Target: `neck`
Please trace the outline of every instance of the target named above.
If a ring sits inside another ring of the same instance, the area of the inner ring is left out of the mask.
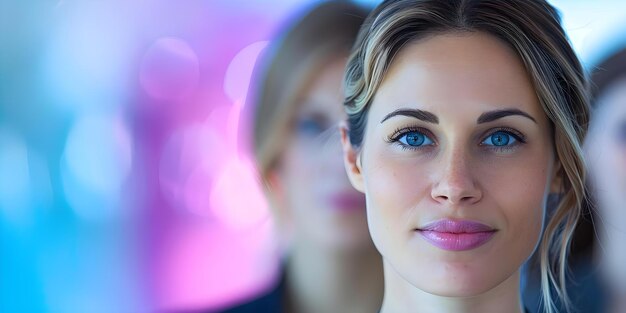
[[[520,296],[520,276],[519,271],[494,288],[482,294],[469,297],[448,297],[431,294],[419,289],[412,285],[398,274],[394,269],[385,262],[384,268],[385,276],[385,293],[381,313],[445,313],[449,312],[462,313],[478,313],[523,312]]]
[[[288,312],[316,313],[321,312],[344,312],[348,313],[357,312],[377,312],[380,307],[383,291],[382,259],[373,246],[365,249],[350,251],[339,248],[329,248],[314,246],[296,245],[291,252],[287,265],[286,271],[287,299],[285,305]]]

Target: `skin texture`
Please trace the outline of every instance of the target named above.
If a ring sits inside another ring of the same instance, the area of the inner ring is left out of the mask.
[[[374,243],[383,257],[386,284],[382,312],[516,312],[521,310],[519,295],[519,268],[536,247],[540,235],[545,203],[557,166],[549,121],[539,103],[532,85],[521,62],[512,50],[494,37],[480,32],[435,35],[404,46],[394,60],[370,107],[364,140],[359,150],[349,144],[345,129],[342,137],[345,164],[352,184],[366,195],[368,224]],[[480,222],[497,230],[494,236],[484,245],[465,251],[446,251],[431,244],[414,230],[441,219],[468,220]],[[432,141],[414,150],[390,139],[399,130],[403,132],[408,128],[424,133]],[[394,116],[381,123],[385,116],[399,109],[417,109],[430,112],[439,119],[437,124],[406,116]],[[491,135],[500,130],[520,135],[525,139],[503,148],[496,148],[485,143],[493,143]],[[530,116],[511,115],[480,124],[476,122],[485,112],[516,109]]]
[[[599,254],[605,276],[611,286],[622,300],[626,294],[626,248],[624,244],[626,237],[626,195],[624,191],[626,187],[626,78],[616,82],[605,91],[599,98],[590,125],[589,131],[584,146],[590,178],[593,186],[594,195],[597,201],[597,216],[595,221],[599,228],[600,249]]]
[[[286,312],[314,313],[319,312],[377,312],[382,300],[382,261],[369,236],[365,208],[365,197],[351,186],[343,168],[341,147],[336,124],[347,117],[341,106],[342,101],[341,82],[346,59],[342,56],[332,60],[315,74],[302,93],[288,137],[276,166],[269,174],[276,219],[281,235],[290,239],[286,264],[287,293],[284,308]]]

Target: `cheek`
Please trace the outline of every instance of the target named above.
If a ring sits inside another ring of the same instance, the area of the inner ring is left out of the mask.
[[[595,133],[587,138],[586,151],[587,160],[589,167],[589,173],[594,186],[594,192],[602,210],[618,207],[624,207],[623,203],[626,201],[626,194],[622,191],[626,190],[626,148],[622,147],[614,140],[610,140],[610,136],[605,133]],[[607,218],[619,218],[619,215],[611,215]],[[625,219],[626,214],[620,216]]]
[[[602,156],[595,165],[592,173],[595,187],[594,191],[599,204],[599,208],[604,220],[621,221],[626,221],[626,189],[626,152],[619,147],[612,146],[601,152]]]
[[[376,245],[383,252],[399,245],[411,236],[411,230],[418,225],[410,224],[417,219],[413,216],[420,202],[429,198],[428,185],[426,167],[416,163],[416,160],[393,158],[382,153],[376,154],[372,153],[365,157],[363,171],[367,201],[368,222],[371,235]],[[401,238],[404,234],[408,238]]]
[[[520,167],[519,164],[511,164],[511,166],[494,167],[494,164],[487,164],[488,169],[482,170],[481,181],[487,197],[492,197],[498,203],[502,204],[501,207],[512,214],[524,214],[525,212],[514,209],[518,207],[535,208],[539,209],[549,191],[552,169],[545,161],[538,161],[534,166],[531,162],[525,163],[529,166]]]
[[[287,206],[298,210],[305,203],[311,203],[315,191],[313,187],[316,180],[314,174],[317,165],[307,152],[306,150],[293,143],[288,143],[281,157],[280,163],[281,173]],[[305,177],[310,179],[301,179]]]
[[[611,188],[616,193],[623,194],[624,189],[626,186],[626,147],[621,146],[616,143],[612,144],[607,144],[607,146],[603,153],[605,160],[601,165],[601,175],[603,176],[601,180],[606,181],[608,186],[604,188]]]
[[[528,251],[536,246],[541,232],[545,206],[550,187],[552,176],[551,158],[541,157],[529,157],[535,155],[540,156],[549,154],[533,153],[524,158],[507,160],[499,160],[481,165],[481,174],[480,182],[484,189],[485,201],[491,206],[499,208],[498,213],[502,215],[503,227],[507,229],[506,235],[512,247],[521,253],[527,253],[528,257],[532,251]],[[526,166],[518,166],[523,162]]]

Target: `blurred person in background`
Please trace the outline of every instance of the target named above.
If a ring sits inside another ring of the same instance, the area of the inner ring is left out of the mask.
[[[329,1],[316,6],[278,38],[255,71],[258,85],[249,98],[253,103],[253,147],[262,181],[268,196],[279,238],[285,249],[283,275],[274,290],[248,303],[226,310],[226,312],[293,312],[312,313],[335,312],[377,312],[382,300],[382,261],[372,242],[368,232],[364,196],[351,186],[343,168],[341,148],[337,124],[346,118],[342,105],[342,79],[349,52],[359,29],[368,12],[364,9],[348,1]]]
[[[592,116],[588,134],[584,146],[589,174],[590,185],[594,201],[594,219],[598,236],[595,251],[599,268],[598,278],[602,293],[598,291],[587,295],[588,301],[598,302],[601,298],[606,306],[597,312],[626,312],[626,48],[607,58],[594,68],[592,75]]]

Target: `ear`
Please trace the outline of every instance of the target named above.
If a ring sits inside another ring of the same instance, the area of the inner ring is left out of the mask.
[[[287,191],[281,178],[279,170],[275,168],[268,171],[264,177],[264,191],[269,203],[270,212],[272,215],[275,233],[275,239],[281,252],[283,251],[287,251],[291,244],[293,233],[292,213],[286,205],[286,195]]]
[[[339,126],[340,131],[341,135],[341,140],[343,149],[344,163],[347,174],[350,181],[353,187],[360,192],[364,192],[364,184],[363,177],[361,169],[360,154],[352,145],[349,138],[349,132],[346,121],[342,121]]]
[[[286,199],[286,192],[278,171],[275,168],[267,172],[264,179],[265,181],[265,193],[268,200],[270,209],[276,223],[280,227],[286,225],[289,218],[289,210],[285,207]]]
[[[561,162],[559,160],[555,160],[553,169],[551,185],[550,186],[550,193],[553,194],[558,194],[562,193],[563,189],[563,181],[562,172],[563,174]]]

